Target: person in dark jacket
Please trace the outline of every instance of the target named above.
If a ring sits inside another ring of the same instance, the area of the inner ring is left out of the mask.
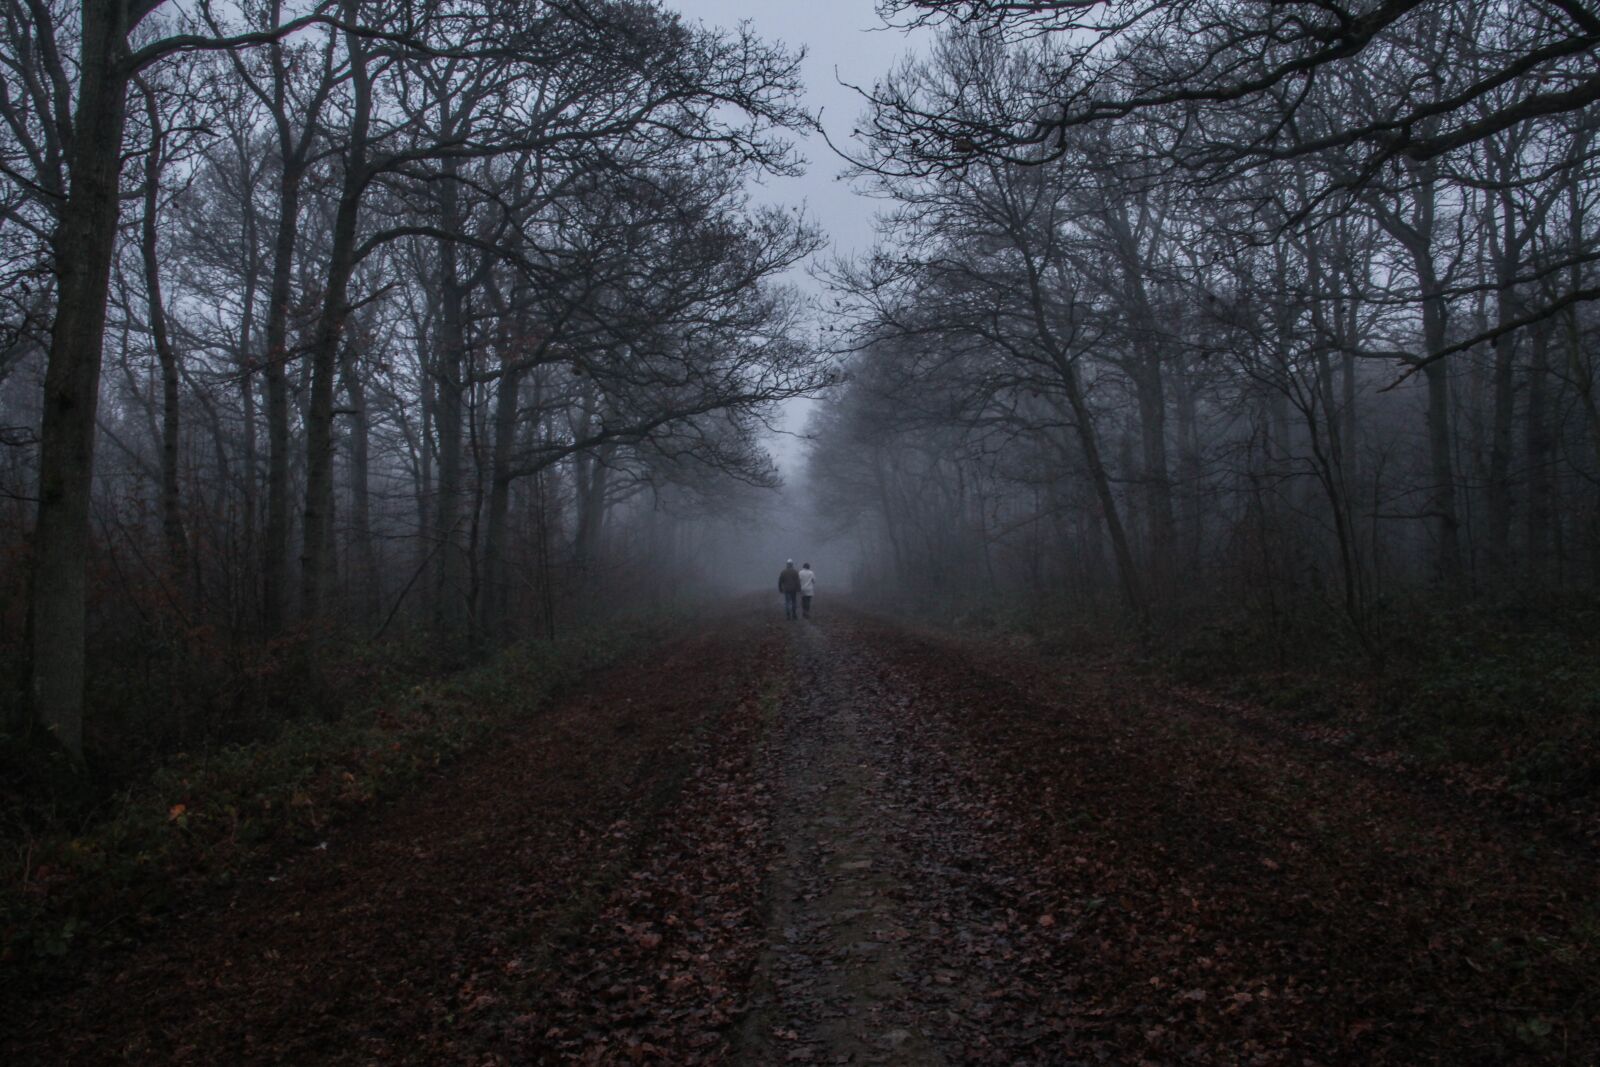
[[[787,619],[793,621],[798,619],[798,597],[801,583],[799,573],[795,568],[794,562],[791,558],[780,573],[778,581],[778,587],[784,598],[785,611]]]

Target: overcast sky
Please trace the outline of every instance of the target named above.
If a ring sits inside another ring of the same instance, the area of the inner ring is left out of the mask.
[[[903,56],[914,50],[923,35],[908,36],[899,30],[886,28],[876,14],[874,0],[665,0],[666,5],[710,26],[732,27],[747,19],[763,39],[807,50],[803,71],[806,90],[805,105],[814,114],[820,111],[823,125],[834,144],[849,151],[851,130],[865,109],[861,97],[846,84],[868,89]],[[872,221],[878,202],[853,191],[849,183],[838,177],[846,166],[821,138],[812,137],[799,146],[808,163],[806,175],[791,179],[771,179],[753,194],[761,201],[804,205],[832,241],[831,252],[846,254],[866,249],[872,240]],[[803,446],[796,437],[778,437],[772,450],[792,483],[803,458]],[[785,433],[800,434],[811,406],[806,400],[788,404],[782,422]],[[813,292],[817,288],[802,269],[791,276],[794,283]]]
[[[710,26],[732,27],[747,19],[764,40],[807,49],[804,72],[807,110],[822,113],[823,124],[834,144],[847,148],[854,123],[865,110],[861,98],[840,81],[868,88],[916,43],[899,30],[885,28],[876,13],[872,0],[667,0],[664,4]],[[841,253],[865,248],[870,242],[874,201],[852,192],[848,183],[837,178],[845,165],[819,137],[805,141],[801,150],[810,163],[802,178],[773,180],[758,194],[761,199],[787,203],[805,202]]]

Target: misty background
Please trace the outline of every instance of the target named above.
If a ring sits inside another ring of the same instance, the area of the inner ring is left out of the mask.
[[[819,329],[831,320],[832,299],[817,272],[831,258],[856,256],[872,246],[879,203],[851,180],[834,146],[848,151],[867,105],[859,90],[870,90],[901,55],[915,51],[931,35],[925,30],[887,26],[872,0],[821,0],[817,3],[750,5],[727,0],[683,0],[674,6],[687,18],[725,27],[748,21],[763,38],[803,49],[804,106],[818,119],[823,133],[805,132],[796,139],[809,164],[802,176],[765,178],[750,190],[756,201],[802,205],[825,234],[828,246],[784,278],[817,303],[816,344],[829,343]],[[784,401],[769,445],[785,482],[763,513],[726,522],[709,531],[705,552],[732,564],[719,574],[731,592],[746,581],[751,589],[770,586],[776,596],[776,572],[789,557],[821,567],[824,590],[834,593],[848,590],[857,555],[852,545],[817,508],[806,482],[807,432],[818,402],[812,398]]]
[[[821,610],[843,592],[882,609],[1055,640],[1065,633],[1213,662],[1262,648],[1283,664],[1329,659],[1381,667],[1460,612],[1523,620],[1581,612],[1600,574],[1600,403],[1596,389],[1597,78],[1590,19],[1560,4],[1320,6],[1309,22],[1251,4],[1148,3],[1126,24],[1099,3],[976,5],[960,0],[841,0],[750,9],[729,2],[278,0],[90,5],[54,0],[7,9],[0,171],[0,654],[11,712],[82,750],[84,723],[156,749],[265,718],[286,692],[298,708],[351,650],[418,650],[451,664],[739,594],[771,598],[784,559],[814,564]]]

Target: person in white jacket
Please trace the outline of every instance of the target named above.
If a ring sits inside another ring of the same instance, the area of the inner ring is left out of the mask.
[[[803,618],[809,618],[810,614],[815,584],[815,575],[809,562],[805,562],[799,572],[799,589]]]

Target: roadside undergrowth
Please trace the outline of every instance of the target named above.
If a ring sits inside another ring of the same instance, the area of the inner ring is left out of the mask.
[[[1391,606],[1375,623],[1385,658],[1379,665],[1363,654],[1326,612],[1270,620],[1243,612],[1216,615],[1145,648],[1116,624],[1091,627],[1083,619],[1058,611],[978,611],[920,617],[929,630],[1028,649],[1063,668],[1132,671],[1179,696],[1283,738],[1442,785],[1474,800],[1543,820],[1600,847],[1600,618],[1592,605],[1577,597],[1569,602],[1488,604],[1445,610],[1424,602]]]
[[[1590,848],[1479,808],[1470,792],[1445,792],[1364,760],[1339,758],[1249,719],[1249,708],[1209,710],[1112,663],[1063,664],[1025,649],[880,628],[873,641],[900,676],[925,724],[922,736],[982,787],[975,805],[999,855],[1019,857],[1041,895],[1036,925],[1064,932],[1073,949],[1050,984],[1066,992],[1059,1009],[1063,1060],[1141,1062],[1480,1064],[1593,1063],[1600,1008],[1594,916],[1599,893]]]
[[[76,958],[94,950],[128,945],[208,889],[230,886],[245,873],[269,863],[287,848],[317,846],[329,829],[413,787],[417,781],[540,708],[571,682],[649,639],[647,629],[625,627],[512,648],[483,665],[448,676],[399,685],[334,720],[293,718],[269,739],[174,755],[143,780],[100,806],[91,817],[22,818],[15,812],[0,837],[0,966],[36,982],[71,972]]]

